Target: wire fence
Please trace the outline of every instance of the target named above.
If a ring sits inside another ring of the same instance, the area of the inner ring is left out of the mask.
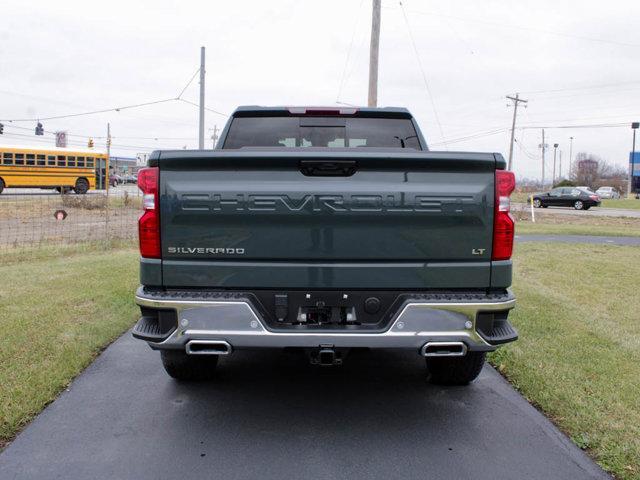
[[[96,191],[92,191],[83,196],[71,192],[62,194],[55,191],[29,190],[23,189],[18,190],[6,189],[0,196],[0,253],[44,247],[85,243],[107,243],[120,240],[135,240],[137,236],[137,221],[141,213],[141,196],[134,184],[111,189],[109,193]]]

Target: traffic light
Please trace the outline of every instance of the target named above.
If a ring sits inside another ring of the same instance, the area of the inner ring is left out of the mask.
[[[93,148],[94,146],[94,142],[92,138],[89,138],[88,143],[88,148]]]
[[[1,123],[0,124],[0,134],[3,134],[4,125]]]
[[[35,135],[39,135],[40,136],[44,135],[44,131],[42,123],[38,122],[35,129]]]

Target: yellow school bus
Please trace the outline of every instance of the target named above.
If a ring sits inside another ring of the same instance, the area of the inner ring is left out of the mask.
[[[56,189],[62,193],[73,190],[78,194],[84,194],[90,189],[95,189],[97,175],[103,185],[107,185],[108,179],[108,161],[106,153],[88,149],[50,147],[50,148],[6,146],[0,144],[0,193],[6,188],[29,188]]]

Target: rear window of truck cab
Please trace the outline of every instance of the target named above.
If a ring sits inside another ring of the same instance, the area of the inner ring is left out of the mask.
[[[303,147],[358,148],[374,147],[383,148],[408,148],[422,151],[413,122],[407,118],[343,117],[317,116],[284,117],[280,116],[262,116],[258,117],[235,117],[231,123],[223,149],[236,149],[244,147],[277,147],[286,148]]]

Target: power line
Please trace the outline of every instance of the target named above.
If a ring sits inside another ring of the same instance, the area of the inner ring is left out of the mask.
[[[116,144],[111,143],[111,146],[121,149],[128,150],[152,150],[163,149],[163,147],[157,146],[144,146],[138,145]],[[32,141],[40,143],[48,143],[53,139],[49,138],[47,139],[31,135],[15,133],[11,133],[7,134],[3,134],[3,138],[5,136],[11,138],[28,138]],[[84,142],[70,141],[68,143],[73,146],[83,147],[86,148],[86,144]]]
[[[59,119],[76,117],[110,112],[118,112],[122,110],[135,108],[174,101],[178,100],[175,98],[168,99],[165,99],[124,106],[92,111],[70,114],[45,117],[28,118],[8,119],[3,119],[3,121],[12,122],[27,122],[52,120]]]
[[[121,139],[132,139],[155,140],[196,140],[196,137],[173,137],[151,136],[142,137],[138,136],[113,136],[112,134],[112,138]],[[95,135],[91,135],[73,134],[67,133],[67,137],[74,137],[86,139],[90,138],[96,140],[106,140],[107,137],[103,136]],[[30,127],[24,127],[16,125],[5,125],[6,128],[25,130],[31,131],[34,130]],[[42,130],[48,134],[55,135],[57,132],[46,130]]]
[[[520,140],[516,139],[515,142],[518,147],[522,153],[524,153],[529,159],[534,160],[538,160],[538,157],[527,150],[524,146],[524,133],[525,131],[523,129],[522,134]]]
[[[205,106],[205,110],[212,112],[225,117],[229,117],[229,114],[221,112]],[[186,100],[182,98],[177,98],[176,100],[189,104],[194,106],[199,107],[197,103]]]
[[[177,97],[177,99],[180,99],[184,93],[193,81],[200,71],[200,68],[198,68],[195,72],[191,78],[185,86],[181,91]]]
[[[602,128],[618,128],[629,127],[630,123],[628,121],[623,123],[601,124],[567,125],[535,126],[520,126],[515,129],[521,131],[533,129],[557,129]],[[441,142],[433,142],[431,145],[453,144],[495,135],[509,131],[511,129],[505,128],[478,132],[466,136],[449,139]]]
[[[197,104],[181,98],[186,90],[200,72],[200,68],[199,67],[189,81],[181,91],[177,97],[158,100],[135,104],[90,111],[61,115],[44,117],[28,118],[6,119],[0,119],[0,121],[13,122],[24,122],[41,121],[62,119],[97,114],[112,112],[119,112],[123,110],[136,108],[158,104],[177,101],[181,101],[196,106],[200,106]],[[217,114],[227,117],[230,115],[205,107],[205,109]],[[6,94],[10,92],[2,92]]]
[[[581,116],[569,118],[553,118],[553,117],[556,112],[551,112],[544,114],[539,114],[552,118],[543,120],[536,120],[530,117],[529,116],[530,124],[527,126],[532,126],[539,123],[544,122],[558,123],[573,122],[588,120],[596,120],[618,118],[628,119],[631,118],[635,118],[639,115],[636,113],[627,113],[611,115],[602,115],[586,117]]]
[[[494,135],[506,132],[510,129],[504,128],[499,129],[488,131],[480,132],[462,137],[454,138],[440,142],[435,142],[429,145],[446,145],[463,142],[476,139]]]
[[[538,126],[520,126],[515,129],[521,131],[533,129],[562,129],[585,128],[620,128],[627,127],[631,124],[628,122],[623,123],[607,124],[564,125]],[[502,133],[508,132],[511,129],[505,128],[478,132],[466,136],[449,139],[441,142],[434,142],[429,145],[439,145],[459,143],[480,138],[496,135]]]
[[[624,122],[620,123],[600,124],[565,125],[557,125],[545,126],[541,125],[535,126],[522,126],[516,128],[518,129],[542,129],[540,128],[549,129],[570,129],[593,128],[614,128],[629,127],[630,122]]]
[[[337,101],[336,99],[336,104],[343,105],[351,107],[358,107],[358,105],[353,104],[341,101]]]
[[[111,112],[119,112],[123,110],[137,108],[145,106],[176,101],[180,101],[195,106],[199,106],[195,103],[181,98],[169,98],[171,99],[166,99],[154,101],[131,105],[124,106],[78,113],[46,117],[25,118],[9,119],[0,119],[0,121],[11,122],[29,122],[53,120],[69,118]],[[212,112],[225,117],[230,115],[211,108],[205,107],[205,109]]]
[[[356,21],[354,25],[352,34],[344,65],[340,83],[338,93],[336,97],[336,103],[343,103],[339,101],[341,96],[344,86],[346,79],[345,79],[348,66],[356,34],[360,21],[360,11],[365,0],[361,0],[357,13],[356,17]]]
[[[410,13],[427,16],[433,16],[453,19],[465,22],[489,25],[510,29],[531,31],[570,38],[588,41],[592,42],[596,42],[636,48],[640,47],[640,44],[619,41],[573,34],[534,27],[528,27],[520,25],[514,25],[477,19],[466,17],[462,17],[438,13],[409,10]]]
[[[434,117],[438,125],[441,137],[443,140],[445,139],[443,130],[431,91],[429,85],[426,74],[421,61],[418,51],[410,26],[402,1],[399,1],[399,3],[407,29],[416,57],[419,68],[421,72],[423,81],[431,103],[432,108],[434,113]],[[446,148],[446,142],[445,145]]]
[[[633,81],[621,82],[616,83],[595,85],[579,87],[570,87],[557,89],[545,90],[529,91],[521,92],[524,94],[533,95],[531,94],[551,93],[580,90],[587,90],[592,89],[607,88],[626,85],[636,84],[640,84],[640,80]]]
[[[471,55],[475,54],[474,50],[468,41],[467,41],[460,35],[458,31],[445,15],[443,15],[439,4],[434,2],[434,7],[437,8],[439,15],[444,18],[446,24],[449,28],[455,37],[468,48]]]
[[[563,99],[580,97],[592,99],[600,96],[609,97],[616,96],[623,92],[636,91],[640,88],[640,84],[635,86],[624,88],[605,89],[599,91],[594,88],[590,90],[585,89],[581,92],[580,89],[573,90],[569,89],[565,90],[568,92],[578,92],[576,93],[565,93],[561,92],[546,94],[535,94],[531,95],[536,99],[537,102],[557,102],[558,99]]]

